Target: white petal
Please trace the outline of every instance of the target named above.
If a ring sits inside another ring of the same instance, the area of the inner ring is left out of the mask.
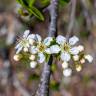
[[[40,35],[36,34],[35,38],[36,38],[37,41],[41,42],[42,39]]]
[[[63,74],[66,78],[67,77],[71,76],[72,72],[72,69],[70,68],[65,69],[63,70]]]
[[[75,36],[71,37],[69,40],[69,44],[72,45],[76,44],[79,40],[79,38]]]
[[[65,62],[68,62],[71,58],[69,53],[65,52],[61,53],[61,60]]]
[[[47,46],[49,46],[53,39],[52,37],[48,37],[44,39],[44,44]]]
[[[38,59],[39,57],[38,61],[39,63],[43,63],[45,61],[45,57],[43,53],[38,53]]]
[[[45,51],[47,54],[51,54],[51,52],[50,48],[46,48],[48,49],[45,49]]]
[[[89,63],[92,63],[93,59],[94,58],[90,55],[85,55],[85,59],[89,61]]]
[[[76,55],[80,52],[79,51],[77,47],[74,47],[70,49],[71,54]]]
[[[33,45],[35,41],[36,40],[31,39],[27,40],[29,41],[29,44]]]
[[[27,39],[30,40],[28,39],[33,39],[34,41],[35,37],[35,34],[30,34]]]
[[[32,54],[36,54],[38,51],[37,47],[36,46],[32,46],[30,50],[30,51]]]
[[[61,49],[60,48],[58,45],[54,45],[50,47],[51,53],[55,54],[53,53],[59,53]]]
[[[58,37],[57,35],[56,42],[61,45],[62,45],[66,42],[66,38],[64,36],[60,35]]]
[[[16,52],[16,54],[20,53],[20,51],[21,51],[23,47],[19,47]]]
[[[23,38],[27,38],[30,32],[30,30],[26,30],[24,33]]]
[[[30,66],[31,68],[35,68],[37,66],[37,62],[33,61],[31,63],[30,61]]]
[[[21,47],[21,44],[20,43],[16,45],[15,49],[19,49],[17,48]]]

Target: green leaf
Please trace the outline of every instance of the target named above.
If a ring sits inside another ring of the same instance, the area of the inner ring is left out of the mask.
[[[22,7],[27,7],[28,6],[28,2],[25,1],[27,0],[16,0],[18,3],[22,5]]]
[[[21,4],[20,0],[16,0],[16,2],[19,2],[17,3]]]
[[[28,7],[32,7],[36,0],[27,0],[29,1],[28,5],[30,6]]]
[[[39,19],[43,21],[44,21],[44,16],[43,15],[36,7],[32,6],[30,7],[32,8],[27,8],[27,9],[29,13],[30,15],[30,13],[37,17]]]
[[[40,20],[44,21],[44,17],[43,14],[35,7],[31,5],[36,1],[34,0],[17,0],[18,3],[22,5],[22,7],[23,7],[28,11],[30,15],[34,15],[35,16]]]

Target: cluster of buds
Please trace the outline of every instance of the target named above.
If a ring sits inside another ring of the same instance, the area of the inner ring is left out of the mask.
[[[46,59],[47,61],[49,56],[50,58],[50,55],[53,55],[57,57],[58,55],[58,58],[62,61],[62,65],[63,71],[64,76],[70,76],[72,72],[72,69],[69,63],[71,61],[73,61],[73,65],[75,65],[75,69],[78,71],[81,71],[83,64],[86,60],[90,63],[92,62],[93,58],[91,55],[85,55],[84,52],[84,47],[82,45],[78,45],[74,46],[79,40],[76,36],[70,37],[68,41],[64,36],[60,35],[55,38],[53,37],[48,37],[43,40],[42,39],[40,35],[36,34],[30,34],[30,31],[28,30],[27,29],[24,33],[23,37],[20,39],[18,44],[17,44],[15,48],[16,50],[16,54],[14,56],[14,60],[16,61],[20,61],[23,57],[29,61],[30,62],[30,66],[31,68],[35,68],[36,67],[38,63],[42,63],[46,61],[47,63]]]

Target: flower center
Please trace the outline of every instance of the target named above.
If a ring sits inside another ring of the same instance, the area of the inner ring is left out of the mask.
[[[70,48],[71,48],[69,44],[68,43],[64,43],[64,45],[63,50],[69,52]]]
[[[39,43],[38,48],[40,52],[43,52],[44,51],[46,47],[43,43]]]
[[[24,47],[28,47],[28,40],[24,39],[21,41],[21,45]]]

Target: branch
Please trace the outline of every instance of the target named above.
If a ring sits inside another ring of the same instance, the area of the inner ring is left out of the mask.
[[[92,25],[92,21],[90,13],[89,15],[88,7],[87,9],[83,1],[82,3],[82,0],[80,0],[81,5],[83,8],[83,14],[85,18],[87,26],[87,28],[90,32]]]
[[[96,0],[94,0],[94,6],[96,10]]]
[[[37,91],[35,96],[49,96],[49,87],[50,79],[51,71],[51,67],[53,59],[53,58],[51,55],[50,58],[48,62],[49,63],[45,63],[44,66],[41,78],[38,90]],[[51,0],[51,5],[49,7],[49,11],[51,19],[51,22],[50,23],[48,36],[55,37],[57,34],[56,30],[57,26],[57,10],[58,0]]]
[[[69,23],[67,32],[66,36],[68,39],[70,35],[73,30],[75,19],[76,6],[77,0],[71,0],[72,7],[71,10]]]
[[[20,83],[15,74],[13,74],[13,84],[16,89],[23,95],[21,96],[33,96],[31,95],[30,94]]]

